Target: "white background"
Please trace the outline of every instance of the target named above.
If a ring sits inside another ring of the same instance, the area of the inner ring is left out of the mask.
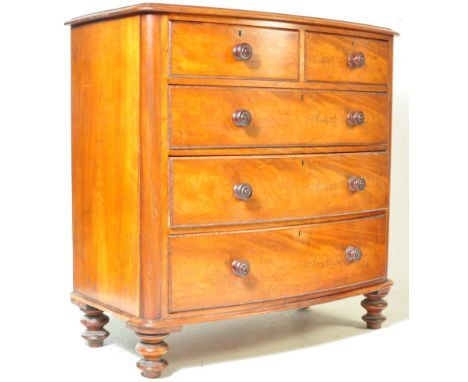
[[[319,1],[191,1],[190,4],[286,13],[360,22],[389,27],[401,33],[395,42],[394,117],[390,276],[397,281],[386,312],[389,319],[385,329],[378,331],[362,330],[359,298],[314,307],[307,311],[293,311],[246,319],[188,326],[168,339],[171,349],[167,356],[171,365],[164,374],[173,381],[270,380],[360,381],[366,379],[389,381],[434,377],[450,381],[466,380],[466,348],[466,329],[466,313],[467,203],[466,107],[467,65],[465,15],[460,2],[327,0]],[[79,310],[68,302],[72,286],[69,29],[62,24],[71,17],[130,4],[126,1],[27,1],[2,3],[1,8],[0,33],[0,297],[1,348],[0,361],[0,381],[57,380],[78,381],[89,380],[142,381],[134,364],[138,358],[133,349],[137,339],[119,320],[110,318],[108,346],[97,349],[86,348],[80,336]],[[411,319],[407,321],[408,261],[408,116],[411,91]]]

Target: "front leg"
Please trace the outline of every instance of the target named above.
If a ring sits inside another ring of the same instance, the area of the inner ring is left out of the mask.
[[[164,340],[170,333],[158,334],[145,334],[136,332],[136,334],[139,338],[140,341],[135,348],[142,358],[137,362],[137,366],[141,371],[142,376],[149,378],[156,378],[160,377],[162,370],[167,367],[168,363],[163,357],[167,352],[169,347]]]
[[[363,307],[367,310],[367,314],[361,317],[367,324],[367,328],[372,329],[377,329],[381,328],[382,324],[387,318],[381,313],[387,306],[387,302],[383,298],[389,293],[390,287],[385,289],[379,290],[371,293],[365,294],[366,299],[361,302],[362,307]]]
[[[164,341],[169,334],[173,332],[180,331],[182,327],[157,327],[154,321],[149,320],[135,321],[130,320],[127,324],[128,327],[133,330],[139,339],[139,343],[136,345],[135,349],[142,358],[137,362],[137,366],[141,371],[141,375],[147,378],[156,378],[160,377],[163,370],[168,366],[168,362],[163,358],[169,348],[168,344]]]

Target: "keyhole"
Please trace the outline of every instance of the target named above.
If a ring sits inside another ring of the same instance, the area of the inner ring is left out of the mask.
[[[302,237],[302,231],[298,231],[298,236],[301,237]]]
[[[305,100],[304,99],[304,94],[301,94],[301,101]]]
[[[238,32],[239,37],[242,36],[242,32],[240,29]]]
[[[304,166],[304,160],[301,160],[301,165]]]

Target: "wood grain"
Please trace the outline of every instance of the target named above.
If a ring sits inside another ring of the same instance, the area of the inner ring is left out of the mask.
[[[298,229],[283,229],[249,233],[208,235],[189,235],[170,238],[171,308],[172,312],[248,303],[300,295],[315,291],[364,282],[384,276],[386,268],[386,217],[378,217],[352,221],[309,226]],[[237,259],[249,261],[251,269],[249,274],[243,278],[234,275],[231,269],[231,263]],[[361,247],[363,255],[359,262],[347,262],[344,251],[350,245]]]
[[[297,80],[299,71],[299,32],[295,31],[207,23],[173,22],[171,26],[171,74],[177,76],[185,76],[232,77]],[[233,57],[232,48],[239,43],[249,43],[253,49],[253,56],[248,61],[238,61]]]
[[[161,333],[176,332],[181,330],[183,325],[204,322],[208,322],[227,319],[245,317],[272,312],[305,307],[369,293],[392,286],[393,282],[385,277],[356,285],[345,286],[304,295],[243,305],[228,306],[204,310],[200,310],[172,313],[165,314],[163,320],[143,320],[144,324],[147,331]],[[103,311],[110,312],[114,315],[122,319],[127,321],[127,326],[134,330],[132,322],[142,322],[140,318],[136,317],[112,307],[75,293],[71,293],[71,302],[78,305],[83,304],[91,305]]]
[[[306,38],[306,79],[309,81],[320,81],[356,83],[368,83],[383,84],[388,82],[388,67],[389,45],[386,41],[347,36],[308,32]],[[352,53],[363,53],[365,56],[365,63],[363,67],[351,69],[347,63],[348,56]]]
[[[282,220],[318,216],[343,212],[353,212],[386,208],[388,204],[388,161],[386,153],[365,153],[361,154],[307,155],[272,157],[249,157],[171,158],[172,195],[171,202],[171,226],[200,225],[258,222],[272,220]],[[236,200],[233,193],[233,186],[240,183],[249,183],[253,189],[252,199],[245,201]],[[366,177],[367,187],[363,192],[351,192],[348,188],[348,179],[350,175]]]
[[[246,79],[206,77],[171,77],[168,84],[175,85],[212,86],[222,87],[227,86],[249,88],[260,88],[283,89],[290,90],[294,89],[301,90],[324,90],[353,91],[387,93],[388,89],[387,84],[352,83],[328,82],[309,81],[309,82],[278,80]]]
[[[332,27],[353,31],[367,31],[392,36],[397,33],[390,29],[364,24],[310,17],[264,12],[204,7],[163,4],[145,3],[91,14],[74,18],[65,24],[76,25],[118,17],[147,13],[176,14],[193,16],[197,15],[202,16],[240,18],[260,20],[268,20],[297,23],[312,25]]]
[[[314,217],[296,218],[289,220],[274,220],[250,223],[227,224],[194,226],[182,226],[171,227],[169,230],[169,237],[184,234],[209,233],[235,232],[261,230],[271,228],[298,227],[311,224],[325,223],[346,220],[350,220],[360,218],[376,216],[388,213],[388,209],[375,210],[354,212],[348,212]]]
[[[197,148],[199,147],[179,148],[175,147],[168,150],[169,156],[229,156],[242,155],[246,156],[265,155],[279,155],[284,154],[288,155],[295,154],[333,153],[359,152],[380,151],[384,151],[388,149],[388,144],[378,144],[374,145],[353,145],[313,146],[302,146],[304,145],[273,147],[221,147],[211,147]]]
[[[135,314],[139,313],[139,242],[139,80],[139,16],[100,23],[90,24],[72,29],[72,143],[74,275],[74,291]]]
[[[140,213],[141,235],[141,286],[140,313],[142,317],[155,319],[161,316],[161,302],[163,275],[162,258],[166,250],[165,231],[167,227],[167,188],[159,186],[167,183],[167,130],[162,121],[162,107],[158,107],[163,101],[162,75],[164,62],[160,37],[161,33],[161,15],[142,15],[140,24],[141,44],[141,54],[140,129],[140,200],[141,206]]]
[[[161,241],[161,272],[160,276],[161,280],[161,294],[160,298],[161,312],[162,317],[167,316],[168,302],[168,279],[167,270],[168,264],[167,253],[168,239],[169,217],[169,196],[170,192],[168,147],[169,143],[168,120],[169,111],[168,101],[169,97],[168,90],[169,67],[170,59],[169,55],[170,47],[170,23],[167,15],[161,15],[160,41],[161,45],[161,60],[160,64],[161,76],[161,102],[159,106],[161,110],[161,124],[160,128],[164,135],[161,140],[161,144],[164,150],[164,160],[161,170],[164,176],[160,183],[159,187],[164,196],[163,204],[160,206],[163,212],[162,218],[163,226]],[[152,304],[152,300],[147,300],[144,304]]]
[[[171,147],[178,147],[246,147],[312,145],[316,146],[331,145],[349,145],[380,144],[387,143],[388,134],[387,127],[387,96],[383,94],[351,92],[305,91],[261,89],[198,87],[186,87],[172,86],[170,90],[171,108]],[[248,110],[252,116],[252,123],[246,127],[237,127],[232,120],[232,114],[238,110]],[[347,120],[348,114],[353,111],[365,112],[365,120],[363,125],[350,127]]]
[[[174,21],[207,22],[211,23],[240,25],[279,29],[285,29],[326,33],[346,35],[369,38],[387,41],[393,38],[391,34],[380,33],[380,31],[372,32],[374,31],[359,29],[345,29],[334,26],[328,26],[313,24],[307,24],[294,22],[290,20],[277,21],[275,20],[268,20],[259,18],[255,19],[242,17],[236,18],[228,17],[224,16],[204,15],[199,14],[195,15],[176,13],[168,14],[169,20]]]

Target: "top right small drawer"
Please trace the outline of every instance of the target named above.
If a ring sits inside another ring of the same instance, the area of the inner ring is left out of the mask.
[[[307,32],[306,43],[306,81],[313,81],[376,84],[387,84],[388,77],[389,45],[387,41],[357,37],[328,34],[323,33]]]

